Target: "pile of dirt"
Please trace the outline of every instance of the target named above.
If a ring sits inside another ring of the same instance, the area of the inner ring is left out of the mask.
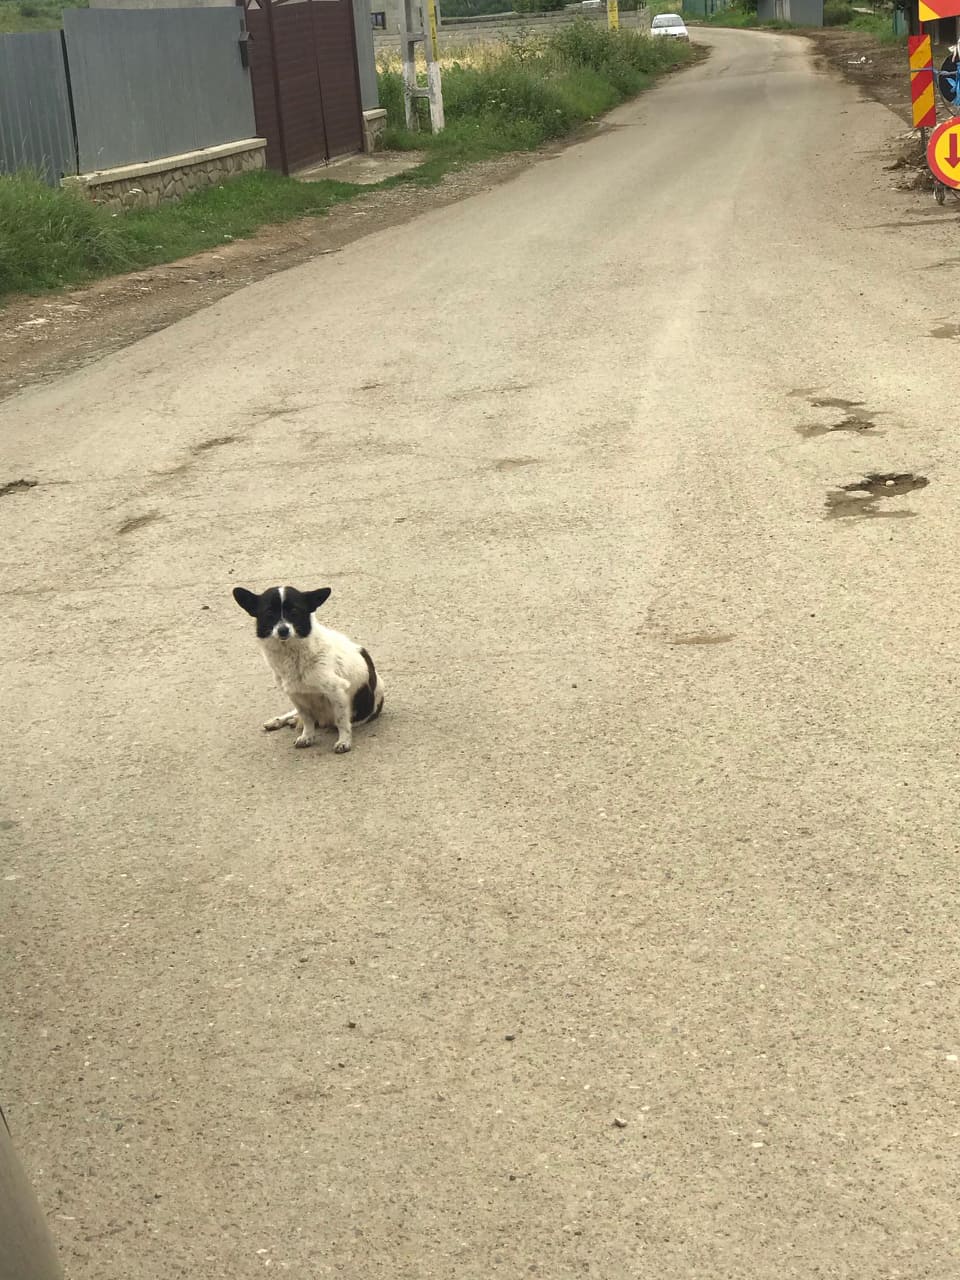
[[[896,172],[898,176],[893,185],[900,190],[915,190],[932,191],[934,186],[933,177],[928,167],[923,143],[918,130],[912,130],[897,137],[892,162],[884,166],[887,170]]]

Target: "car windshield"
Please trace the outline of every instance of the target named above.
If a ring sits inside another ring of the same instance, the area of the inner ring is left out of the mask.
[[[658,28],[662,27],[683,26],[682,18],[677,15],[667,14],[662,14],[657,16],[653,19],[652,26]]]

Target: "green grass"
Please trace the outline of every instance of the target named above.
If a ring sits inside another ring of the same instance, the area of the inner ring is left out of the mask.
[[[0,0],[0,34],[18,33],[30,31],[58,29],[61,25],[61,16],[65,7],[86,7],[86,0]]]
[[[883,43],[906,43],[906,36],[895,33],[893,26],[893,15],[892,10],[884,13],[864,14],[856,13],[849,25],[850,29],[858,30],[873,36]]]
[[[905,37],[894,34],[892,12],[868,14],[857,13],[851,5],[842,0],[827,0],[824,6],[824,27],[840,26],[870,34],[885,43],[905,42]],[[712,14],[706,21],[706,25],[739,28],[751,28],[769,30],[797,30],[796,24],[775,20],[761,23],[756,12],[735,5]]]
[[[325,213],[332,205],[355,196],[362,188],[349,184],[327,181],[303,183],[266,171],[243,175],[219,187],[190,195],[180,203],[114,216],[72,192],[55,189],[30,176],[0,177],[0,296],[15,292],[36,291],[80,283],[99,276],[169,262],[253,234],[259,227],[306,215]]]
[[[796,24],[776,19],[761,21],[758,16],[756,10],[748,10],[732,4],[727,8],[716,12],[708,17],[705,21],[705,25],[739,29],[778,30],[798,30]]]
[[[561,137],[647,87],[655,76],[692,60],[698,55],[687,45],[650,39],[628,30],[613,33],[598,24],[582,21],[563,28],[532,50],[527,43],[505,50],[495,65],[467,66],[455,62],[442,71],[446,129],[439,135],[430,134],[427,126],[411,133],[404,128],[402,82],[398,71],[382,71],[379,76],[380,100],[388,119],[387,145],[396,149],[424,149],[428,154],[427,164],[405,179],[421,182],[434,181],[448,171],[477,160],[512,151],[531,150],[552,139]],[[420,104],[421,120],[426,126],[425,104]]]

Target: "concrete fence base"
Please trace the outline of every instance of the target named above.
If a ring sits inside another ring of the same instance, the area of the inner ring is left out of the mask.
[[[387,111],[381,108],[367,110],[363,112],[364,128],[364,152],[370,154],[382,149],[383,145],[383,138],[387,125]]]
[[[264,168],[266,141],[259,137],[244,140],[139,164],[63,177],[61,186],[76,190],[86,198],[116,213],[139,208],[157,208],[161,203],[176,202],[191,192],[201,190],[243,173]]]

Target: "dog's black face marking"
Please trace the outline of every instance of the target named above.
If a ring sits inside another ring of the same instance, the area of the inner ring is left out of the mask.
[[[302,593],[292,586],[270,588],[258,595],[243,588],[234,588],[233,595],[238,604],[256,620],[256,632],[259,639],[277,638],[290,639],[295,635],[303,639],[310,634],[312,613],[324,603],[331,593],[329,587]]]

